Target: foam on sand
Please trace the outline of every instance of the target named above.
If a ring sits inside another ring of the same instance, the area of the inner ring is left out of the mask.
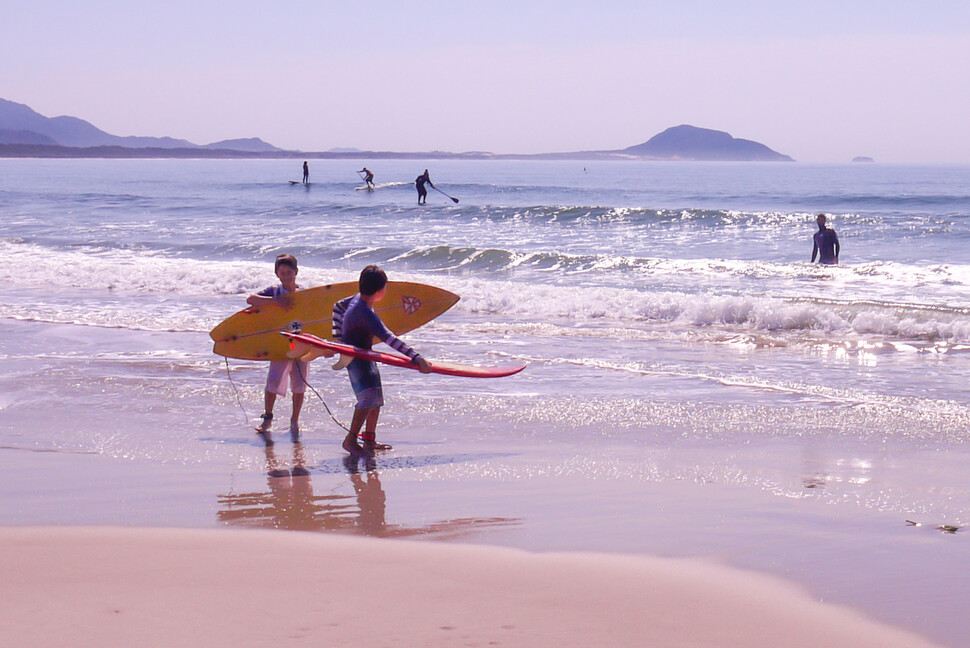
[[[10,528],[0,529],[0,555],[4,576],[0,591],[0,624],[6,644],[37,646],[171,645],[176,646],[273,646],[295,639],[308,639],[312,645],[490,646],[719,646],[787,646],[917,647],[934,645],[911,634],[871,622],[853,611],[817,602],[795,585],[694,560],[569,553],[536,554],[518,550],[425,542],[384,541],[328,535],[250,531],[101,528]]]

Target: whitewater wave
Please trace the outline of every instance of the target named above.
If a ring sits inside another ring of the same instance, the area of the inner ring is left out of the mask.
[[[561,290],[552,286],[490,283],[477,285],[467,281],[461,307],[469,312],[496,317],[513,317],[519,320],[532,316],[585,325],[665,326],[668,330],[701,329],[713,327],[735,333],[798,333],[801,340],[808,334],[826,341],[844,341],[854,336],[878,336],[930,343],[963,344],[970,343],[970,316],[966,308],[931,308],[917,304],[867,302],[863,303],[799,300],[762,296],[638,292],[630,290],[595,288]]]
[[[952,345],[970,343],[970,302],[900,299],[902,286],[953,286],[969,273],[966,266],[917,267],[887,262],[844,268],[821,268],[809,265],[719,260],[642,259],[601,255],[536,254],[516,255],[504,250],[483,250],[444,247],[420,249],[386,260],[390,264],[431,256],[439,257],[436,268],[497,266],[507,270],[526,267],[550,273],[548,281],[536,281],[532,272],[515,278],[487,272],[443,274],[420,271],[392,271],[392,278],[436,284],[463,296],[454,312],[492,321],[559,323],[583,329],[613,327],[663,331],[666,336],[690,329],[713,329],[726,334],[794,334],[831,341],[863,336]],[[134,250],[52,249],[8,240],[0,242],[0,284],[31,292],[28,303],[16,298],[0,307],[0,316],[110,326],[147,326],[148,316],[139,312],[138,299],[126,307],[124,301],[97,297],[94,307],[85,304],[82,317],[70,307],[69,290],[94,290],[204,303],[216,296],[243,296],[275,282],[268,262],[184,259]],[[800,282],[823,280],[843,289],[827,291],[841,295],[851,283],[876,278],[893,287],[893,299],[833,298],[818,294],[737,291],[737,277],[774,280],[787,276],[796,287]],[[343,269],[301,266],[300,282],[307,287],[355,279],[355,273]],[[570,277],[614,271],[625,278],[637,272],[646,287],[627,287],[633,283],[572,281]],[[204,308],[193,321],[184,317],[160,327],[165,330],[208,330],[213,315]],[[732,293],[711,291],[705,279],[728,275]],[[663,277],[679,277],[678,290],[661,287]]]
[[[331,248],[324,261],[380,263],[391,266],[400,265],[414,272],[437,272],[481,275],[493,272],[498,279],[513,271],[555,272],[558,276],[578,277],[585,284],[601,283],[616,286],[652,286],[669,279],[701,291],[708,281],[730,283],[737,279],[783,281],[791,288],[789,299],[821,280],[829,282],[823,285],[845,291],[850,286],[897,295],[913,294],[917,288],[926,300],[928,290],[945,291],[947,305],[963,296],[970,308],[970,265],[940,264],[921,266],[891,262],[875,262],[835,267],[756,260],[656,258],[609,254],[588,254],[544,251],[520,252],[506,249],[439,245],[400,250],[390,247]],[[174,256],[173,250],[150,250],[140,246],[72,246],[53,248],[13,239],[0,240],[0,281],[45,286],[121,289],[145,292],[186,292],[190,294],[240,294],[260,288],[269,279],[266,261],[202,259]],[[304,261],[301,279],[309,283],[331,283],[341,272],[316,268]],[[246,256],[271,258],[277,247],[263,244],[259,247],[237,245],[221,250],[244,251]],[[768,292],[767,283],[760,287],[748,282],[744,290]],[[308,250],[299,252],[301,260],[323,256]]]

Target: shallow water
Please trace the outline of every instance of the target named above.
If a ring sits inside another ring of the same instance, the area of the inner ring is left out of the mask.
[[[942,601],[968,600],[945,566],[966,556],[965,531],[943,535],[934,526],[968,524],[970,337],[970,176],[965,168],[736,164],[508,162],[383,162],[369,166],[388,187],[356,192],[355,162],[313,162],[310,187],[290,186],[301,165],[288,161],[0,160],[0,455],[5,459],[3,524],[94,523],[267,526],[486,542],[538,549],[583,549],[707,556],[796,578],[817,592],[926,633],[955,645],[964,629]],[[463,296],[451,312],[405,337],[428,357],[476,364],[530,363],[512,379],[473,381],[384,370],[387,400],[379,435],[397,449],[368,466],[346,467],[338,443],[341,434],[320,399],[346,424],[353,402],[345,376],[315,362],[303,423],[304,443],[294,448],[284,433],[270,456],[250,431],[260,408],[265,365],[212,356],[207,330],[243,305],[247,295],[273,282],[271,259],[282,251],[299,256],[304,286],[352,280],[365,263],[380,263],[394,279],[433,283]],[[842,267],[808,265],[815,212],[828,212],[842,242]],[[432,191],[427,206],[417,207],[411,179],[425,167],[457,204]],[[885,568],[890,557],[913,567],[894,572]],[[840,574],[854,566],[858,576],[845,583]],[[915,581],[914,597],[896,595]]]
[[[482,364],[519,360],[531,363],[526,373],[503,381],[458,381],[384,373],[405,426],[415,417],[499,420],[498,438],[540,424],[580,448],[599,435],[640,446],[690,441],[746,443],[753,439],[805,439],[961,448],[970,436],[970,286],[969,176],[966,168],[865,165],[614,163],[490,161],[382,162],[374,165],[380,189],[362,192],[350,161],[314,161],[310,186],[288,184],[300,164],[271,160],[0,160],[0,320],[12,326],[0,342],[11,349],[6,378],[14,387],[0,395],[10,412],[37,397],[28,377],[44,362],[46,392],[64,397],[67,385],[110,384],[137,403],[196,397],[220,405],[234,402],[221,359],[209,353],[208,329],[244,304],[245,296],[273,282],[271,259],[283,250],[299,256],[303,286],[351,280],[365,263],[379,262],[396,279],[434,283],[463,296],[449,313],[407,337],[429,357]],[[814,212],[825,210],[841,236],[843,266],[808,265]],[[184,463],[209,454],[163,436],[144,453]],[[416,206],[410,177],[425,166],[456,203],[433,191],[426,206]],[[247,396],[260,391],[261,366],[232,360],[229,364]],[[344,380],[317,362],[311,381],[347,404]],[[17,363],[21,327],[14,322],[53,324]],[[98,444],[54,428],[32,439],[39,446],[71,442],[83,451]],[[952,517],[970,509],[970,497],[965,492],[936,503]],[[139,454],[140,440],[114,435],[119,452]],[[44,340],[54,330],[62,344]]]

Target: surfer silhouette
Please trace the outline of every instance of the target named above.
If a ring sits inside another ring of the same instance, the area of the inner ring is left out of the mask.
[[[365,174],[364,176],[364,180],[367,186],[373,188],[374,184],[373,182],[374,176],[372,172],[365,167],[357,173],[361,173]]]
[[[299,418],[304,400],[310,363],[297,359],[270,361],[264,394],[264,413],[260,416],[261,422],[255,429],[268,447],[274,444],[270,432],[272,426],[274,405],[278,396],[286,396],[288,381],[292,392],[292,412],[290,422],[290,433],[295,442],[299,437]],[[280,285],[267,288],[247,298],[247,303],[255,307],[275,302],[286,308],[290,305],[288,295],[300,289],[296,282],[298,267],[296,258],[288,254],[279,254],[275,261],[275,273],[280,280]]]
[[[833,265],[837,265],[839,261],[840,246],[837,234],[834,229],[826,227],[826,218],[825,214],[818,214],[817,218],[817,222],[819,229],[815,234],[813,238],[813,249],[811,258],[811,262],[815,262],[817,255],[820,264]]]
[[[428,169],[425,169],[423,174],[419,175],[415,180],[415,184],[418,194],[418,204],[426,204],[427,192],[425,185],[426,184],[434,188],[433,182],[431,182]]]
[[[304,160],[303,167],[303,182],[304,184],[308,184],[309,180],[309,175],[308,162]]]
[[[372,307],[384,297],[387,283],[386,273],[376,265],[369,265],[362,270],[359,279],[359,294],[337,301],[333,308],[333,337],[342,342],[362,349],[371,349],[375,336],[416,363],[422,373],[430,373],[432,369],[426,360],[389,330],[374,311]],[[381,408],[384,403],[380,373],[375,362],[355,357],[347,366],[350,381],[357,400],[350,428],[341,446],[354,458],[371,457],[378,450],[390,449],[389,445],[376,443],[376,429]],[[358,433],[364,442],[362,447],[358,442]]]

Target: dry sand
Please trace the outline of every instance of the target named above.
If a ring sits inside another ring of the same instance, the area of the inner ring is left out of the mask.
[[[813,600],[795,585],[697,560],[577,553],[538,554],[513,549],[370,539],[296,532],[65,527],[10,527],[0,529],[0,564],[3,574],[0,601],[0,643],[4,646],[166,646],[191,647],[308,645],[319,646],[628,646],[725,648],[784,647],[914,648],[934,645],[912,634],[875,623],[853,611]]]

